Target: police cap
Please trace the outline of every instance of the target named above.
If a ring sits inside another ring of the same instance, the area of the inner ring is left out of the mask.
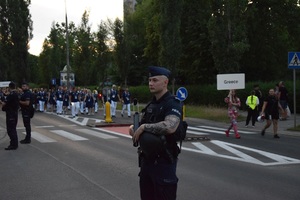
[[[169,78],[171,74],[171,73],[167,68],[155,66],[150,66],[149,68],[148,66],[149,72],[149,77],[157,76],[162,75],[163,75]]]

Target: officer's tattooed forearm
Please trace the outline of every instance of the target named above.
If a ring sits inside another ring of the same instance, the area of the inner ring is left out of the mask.
[[[144,131],[159,135],[165,134],[169,134],[175,132],[175,131],[178,126],[180,122],[180,118],[175,115],[169,115],[164,119],[166,120],[157,123],[151,124],[145,124],[144,129]]]

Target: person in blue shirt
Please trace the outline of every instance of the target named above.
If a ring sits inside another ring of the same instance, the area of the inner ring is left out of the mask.
[[[112,117],[116,117],[116,113],[117,103],[120,99],[120,98],[119,94],[116,88],[116,85],[113,85],[111,91],[110,95],[111,105],[111,115]]]
[[[57,107],[56,112],[58,114],[62,114],[63,110],[63,105],[64,91],[62,90],[62,86],[59,86],[59,87],[55,94],[56,104]]]
[[[79,97],[80,99],[80,93],[78,92],[76,87],[74,87],[72,92],[70,94],[69,99],[70,97],[69,101],[71,102],[71,111],[72,115],[71,118],[76,118],[74,117],[78,116],[78,114],[80,106],[79,101],[80,101]]]
[[[122,102],[123,104],[121,114],[122,118],[125,110],[126,108],[127,110],[128,117],[131,117],[131,113],[130,102],[131,97],[129,91],[128,92],[128,87],[126,87],[122,95]]]

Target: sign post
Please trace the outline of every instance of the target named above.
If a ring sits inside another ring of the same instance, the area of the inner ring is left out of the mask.
[[[187,97],[188,95],[188,92],[186,88],[184,87],[180,87],[176,92],[176,98],[180,100],[181,102],[182,104],[183,102]],[[185,106],[183,103],[183,121],[185,117]]]
[[[294,129],[296,126],[296,71],[294,70],[299,69],[300,69],[300,59],[299,61],[300,56],[300,52],[288,52],[288,67],[289,69],[293,69],[293,82],[294,104]]]

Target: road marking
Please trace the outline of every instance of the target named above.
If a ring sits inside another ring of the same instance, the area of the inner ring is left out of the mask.
[[[201,126],[197,127],[188,127],[188,129],[187,133],[189,133],[197,135],[204,135],[209,133],[220,134],[224,134],[225,136],[225,130],[227,129],[223,128],[220,128],[208,126]],[[237,131],[240,133],[247,134],[257,134],[257,132],[243,131],[239,131],[241,130]],[[231,129],[230,134],[233,134],[233,130],[232,131]]]
[[[38,129],[41,128],[52,128],[56,126],[48,125],[50,126],[36,126],[34,127]]]
[[[106,139],[113,139],[117,138],[117,137],[101,133],[97,131],[95,131],[88,129],[78,129],[76,130],[86,134],[94,136],[99,138]]]
[[[88,139],[74,134],[63,130],[53,130],[49,131],[52,132],[56,134],[69,139],[73,141],[79,141],[88,140]]]
[[[226,134],[223,132],[226,132],[224,131],[228,129],[215,127],[209,126],[198,126],[198,127],[210,129],[215,130],[219,130],[223,131],[222,134]],[[254,131],[256,130],[252,131],[248,131],[238,130],[239,133],[248,134],[256,134],[258,133]],[[234,131],[232,130],[231,130],[232,132]]]
[[[197,149],[182,147],[182,149],[187,151],[210,155],[223,158],[254,164],[264,166],[284,165],[287,164],[300,164],[300,160],[289,157],[276,154],[256,149],[243,146],[216,140],[211,140],[210,142],[215,145],[224,149],[228,152],[229,152],[234,155],[233,156],[221,154],[214,151],[208,147],[203,144],[204,143],[194,142],[192,143]],[[246,154],[240,150],[244,150],[252,152],[251,155],[257,154],[260,159],[262,160],[258,160],[258,159]],[[265,157],[265,161],[263,161],[263,157]]]
[[[57,141],[53,139],[43,135],[37,132],[33,132],[35,131],[31,132],[31,137],[36,140],[42,143],[48,143],[57,142]],[[26,135],[26,132],[21,132],[25,135]]]
[[[110,134],[114,134],[115,135],[124,137],[128,138],[132,138],[132,136],[125,134],[113,131],[108,130],[101,128],[92,128],[96,130],[101,130],[101,132],[105,132]]]

